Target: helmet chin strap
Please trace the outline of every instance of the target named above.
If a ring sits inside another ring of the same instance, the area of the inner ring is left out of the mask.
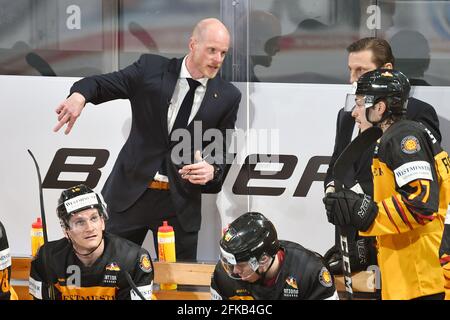
[[[379,122],[380,121],[375,122],[370,120],[369,117],[369,109],[373,108],[374,106],[369,107],[371,108],[366,108],[365,110],[366,120],[374,126],[378,126]]]
[[[371,121],[369,118],[369,109],[373,108],[375,105],[372,106],[366,109],[365,112],[366,116],[366,120],[374,126],[380,126],[380,124],[384,122],[390,115],[390,113],[387,109],[383,114],[383,115],[380,120],[376,121]]]
[[[275,259],[276,253],[272,258],[272,259],[269,266],[264,272],[260,272],[259,269],[259,268],[254,272],[260,276],[260,278],[256,281],[259,283],[263,284],[265,280],[267,272],[269,271],[275,261]]]
[[[91,254],[97,250],[102,243],[104,239],[104,233],[102,230],[102,238],[98,245],[92,250],[88,253],[87,254],[83,254],[79,252],[75,249],[74,241],[70,238],[69,234],[67,234],[69,241],[72,245],[72,247],[74,251],[77,255],[83,256],[83,257],[91,255]]]
[[[373,125],[373,126],[377,126],[380,127],[386,120],[390,118],[393,114],[392,109],[388,108],[388,104],[390,106],[393,102],[388,98],[380,98],[376,100],[375,101],[371,107],[367,108],[366,108],[365,112],[367,121]],[[369,120],[369,109],[374,108],[377,103],[383,100],[386,106],[386,108],[380,120],[376,121],[373,121]]]

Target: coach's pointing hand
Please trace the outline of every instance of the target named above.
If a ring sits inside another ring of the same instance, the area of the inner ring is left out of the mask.
[[[55,110],[58,116],[58,122],[52,131],[56,132],[65,124],[67,123],[67,127],[64,133],[67,135],[71,130],[75,122],[80,115],[85,105],[86,101],[83,95],[79,93],[75,92],[70,95],[67,99],[60,104],[56,110]]]

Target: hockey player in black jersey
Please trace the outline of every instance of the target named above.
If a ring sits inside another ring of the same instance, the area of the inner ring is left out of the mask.
[[[436,138],[423,124],[404,119],[411,86],[406,76],[397,70],[379,69],[366,73],[359,78],[356,89],[356,94],[349,105],[352,109],[352,115],[359,120],[363,117],[383,130],[383,134],[377,143],[372,162],[374,198],[345,189],[341,191],[327,194],[324,199],[329,222],[339,226],[350,225],[359,230],[361,236],[377,236],[378,262],[381,274],[381,291],[383,299],[442,299],[444,295],[444,274],[439,262],[439,252],[445,217],[450,199],[450,171],[448,154],[440,146]]]
[[[255,212],[248,212],[233,221],[225,232],[220,242],[221,256],[221,261],[217,264],[211,280],[211,298],[227,300],[258,300],[262,299],[277,300],[338,299],[333,278],[325,266],[321,256],[293,242],[278,240],[276,231],[272,223],[262,214]]]
[[[58,201],[57,214],[66,238],[46,243],[40,248],[36,257],[31,264],[31,272],[29,282],[30,293],[37,299],[78,300],[91,300],[140,299],[139,294],[149,301],[152,297],[153,279],[153,264],[147,251],[139,246],[129,241],[105,232],[105,221],[107,217],[106,205],[102,201],[101,197],[85,185],[79,185],[63,191]],[[126,272],[131,276],[132,282],[127,281]],[[139,293],[131,288],[134,284]]]
[[[1,221],[0,222],[0,300],[10,300],[14,294],[10,284],[11,272],[11,257],[7,238],[6,231]]]

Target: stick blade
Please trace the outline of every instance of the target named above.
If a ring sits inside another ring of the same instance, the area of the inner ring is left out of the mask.
[[[346,173],[350,168],[360,157],[362,153],[366,150],[381,137],[383,133],[381,128],[373,126],[369,128],[364,131],[353,140],[344,150],[336,161],[333,168],[333,175],[336,181],[343,181]]]

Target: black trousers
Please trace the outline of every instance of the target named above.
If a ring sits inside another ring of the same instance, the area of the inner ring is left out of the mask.
[[[158,246],[157,237],[158,227],[163,225],[163,221],[167,220],[169,225],[174,227],[176,255],[177,261],[196,261],[197,252],[198,232],[185,232],[182,226],[179,222],[170,195],[170,191],[166,190],[147,189],[141,197],[137,200],[135,204],[125,211],[120,213],[112,212],[108,212],[109,218],[106,222],[106,231],[122,237],[142,246],[148,230],[152,230],[155,249],[158,255]]]

